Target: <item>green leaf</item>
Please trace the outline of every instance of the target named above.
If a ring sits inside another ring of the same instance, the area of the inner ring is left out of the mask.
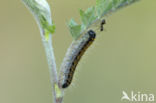
[[[136,1],[139,1],[137,0],[96,0],[96,8],[97,14],[99,18],[102,17],[108,13],[111,12],[118,10],[120,8],[130,4]]]
[[[90,29],[94,29],[95,32],[99,31],[99,27],[101,24],[101,20],[103,20],[105,15],[107,14],[115,11],[130,4],[131,4],[136,1],[140,1],[138,0],[96,0],[96,6],[94,7],[89,8],[85,11],[84,11],[80,9],[80,15],[82,23],[81,25],[78,25],[72,18],[68,25],[72,36],[75,40],[76,39],[80,36],[85,34],[85,32],[86,32]]]
[[[90,7],[92,8],[89,8],[85,11],[84,11],[80,9],[80,15],[83,27],[83,29],[87,28],[94,20],[96,20],[97,17],[95,11],[95,7]]]
[[[96,0],[96,9],[98,17],[100,17],[104,11],[109,2],[108,0]]]
[[[81,29],[81,25],[79,25],[72,19],[71,19],[68,25],[70,32],[73,38],[76,39],[80,36]]]
[[[75,21],[74,19],[71,19],[69,22],[68,26],[71,27],[77,25],[78,25]]]
[[[42,16],[40,19],[41,24],[43,29],[48,31],[48,32],[52,34],[53,33],[55,32],[55,25],[49,25],[48,21]]]

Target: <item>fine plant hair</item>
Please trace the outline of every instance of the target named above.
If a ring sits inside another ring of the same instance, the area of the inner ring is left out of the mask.
[[[72,43],[71,44],[68,49],[60,68],[60,72],[58,76],[57,71],[57,70],[53,48],[52,41],[54,39],[53,36],[55,32],[55,25],[52,20],[50,7],[47,1],[45,0],[21,0],[33,15],[38,25],[40,32],[41,38],[47,59],[47,62],[49,67],[50,79],[52,91],[53,99],[53,103],[63,103],[64,91],[72,82],[73,77],[78,63],[80,59],[83,55],[87,49],[93,42],[96,36],[98,36],[104,29],[103,25],[107,22],[105,20],[107,15],[116,11],[121,8],[134,3],[135,2],[140,0],[96,0],[96,5],[89,8],[84,11],[80,9],[80,12],[81,24],[76,23],[73,18],[70,20],[68,24],[68,28],[70,32],[73,39]]]

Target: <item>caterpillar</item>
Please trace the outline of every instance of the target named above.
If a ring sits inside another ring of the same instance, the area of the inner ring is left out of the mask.
[[[60,88],[66,88],[71,84],[74,74],[74,73],[76,69],[76,67],[82,56],[90,45],[92,44],[96,36],[96,34],[93,30],[89,30],[87,33],[82,36],[79,40],[73,41],[67,52],[67,53],[62,65],[61,66],[61,70],[63,70],[59,72],[61,73],[60,75],[58,84]]]

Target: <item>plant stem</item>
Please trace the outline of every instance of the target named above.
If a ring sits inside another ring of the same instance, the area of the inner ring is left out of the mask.
[[[58,87],[57,89],[58,85],[57,70],[56,65],[55,58],[52,45],[52,41],[51,37],[52,37],[50,33],[50,37],[48,41],[46,41],[46,40],[42,38],[42,40],[44,47],[48,63],[50,75],[50,79],[52,88],[53,100],[54,103],[62,103],[63,97],[62,93]]]
[[[54,24],[52,24],[52,21],[50,7],[47,2],[46,0],[22,0],[25,5],[31,12],[33,14],[38,25],[40,30],[40,33],[42,41],[45,51],[49,68],[50,75],[50,79],[52,88],[53,100],[54,102],[52,103],[62,103],[63,98],[63,94],[62,90],[58,87],[58,80],[56,64],[55,59],[54,53],[52,45],[52,34],[55,30]]]

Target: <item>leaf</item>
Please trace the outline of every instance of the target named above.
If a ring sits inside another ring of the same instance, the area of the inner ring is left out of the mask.
[[[120,8],[130,4],[136,1],[139,1],[137,0],[96,0],[96,8],[97,14],[99,18],[102,17],[108,13],[111,12],[118,10]]]
[[[48,31],[49,33],[53,34],[55,31],[55,25],[50,25],[46,19],[42,16],[42,18],[40,18],[40,21],[43,29]]]
[[[113,12],[121,8],[133,3],[133,2],[140,1],[138,0],[96,0],[96,6],[94,7],[89,8],[85,11],[84,11],[80,9],[80,15],[82,23],[81,25],[78,25],[72,18],[68,25],[72,36],[75,40],[76,39],[80,36],[85,34],[89,29],[94,29],[94,30],[96,33],[99,29],[100,24],[101,26],[101,20],[103,20],[105,15],[109,13]]]
[[[107,0],[96,0],[96,9],[98,17],[100,17],[105,10],[106,6],[106,4],[107,6],[109,1]]]
[[[68,25],[70,32],[73,38],[76,39],[80,36],[81,29],[81,25],[79,25],[72,19],[71,19]]]
[[[95,7],[90,7],[92,8],[88,8],[84,13],[84,11],[80,9],[80,15],[83,27],[83,29],[87,28],[97,17],[95,11]]]
[[[80,15],[82,23],[82,25],[78,25],[73,19],[71,19],[68,25],[70,32],[73,38],[76,39],[80,36],[81,31],[87,28],[97,17],[95,15],[95,7],[90,7],[92,8],[88,8],[86,11],[80,10]]]

